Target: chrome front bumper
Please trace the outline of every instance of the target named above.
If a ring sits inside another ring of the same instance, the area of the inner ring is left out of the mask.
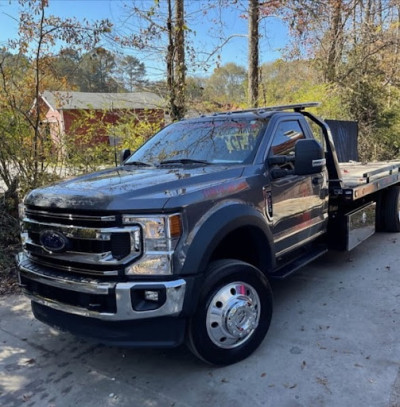
[[[115,296],[116,304],[116,313],[98,312],[84,308],[63,303],[31,292],[25,289],[23,284],[21,284],[26,296],[35,302],[66,313],[109,321],[115,321],[134,320],[167,316],[178,316],[182,310],[186,288],[186,281],[182,279],[172,281],[158,282],[101,282],[87,278],[73,278],[67,279],[58,277],[31,262],[24,253],[19,253],[16,258],[18,267],[20,272],[20,284],[21,282],[21,277],[37,282],[37,283],[62,289],[88,294],[105,295],[111,295]],[[151,291],[153,285],[155,289],[165,288],[166,300],[159,308],[153,310],[137,311],[132,308],[131,293],[133,289],[140,289],[141,287]]]

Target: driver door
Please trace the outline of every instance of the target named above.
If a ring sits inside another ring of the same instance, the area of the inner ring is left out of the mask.
[[[276,156],[286,157],[284,162],[270,166],[269,177],[269,185],[267,193],[267,215],[272,225],[272,230],[276,256],[281,256],[316,238],[326,231],[326,226],[328,218],[327,185],[327,175],[325,170],[319,173],[310,175],[294,175],[295,145],[298,140],[307,138],[300,119],[283,119],[277,122],[273,132],[272,143],[267,157]]]

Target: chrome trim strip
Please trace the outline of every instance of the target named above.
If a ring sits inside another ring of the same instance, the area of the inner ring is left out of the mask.
[[[50,228],[55,230],[64,232],[67,237],[72,237],[80,239],[105,240],[109,240],[109,236],[102,236],[104,235],[108,235],[112,233],[117,233],[128,232],[139,226],[127,226],[119,228],[115,227],[107,228],[108,227],[100,228],[82,226],[66,225],[55,223],[48,223],[36,221],[25,217],[22,221],[24,227],[25,226],[27,231],[39,232],[46,228]]]
[[[327,232],[325,231],[321,231],[315,234],[314,234],[308,238],[304,239],[303,239],[299,242],[285,249],[280,251],[281,252],[276,253],[276,257],[283,255],[288,252],[311,241]]]
[[[116,216],[112,215],[102,216],[88,215],[84,215],[65,213],[58,213],[36,210],[25,208],[25,214],[28,215],[57,219],[73,220],[82,221],[107,222],[111,222],[116,221]]]
[[[293,236],[299,233],[303,232],[307,229],[311,229],[312,228],[323,224],[327,222],[328,220],[328,215],[324,214],[322,219],[318,218],[314,218],[296,225],[296,226],[282,232],[274,238],[274,242],[275,244],[280,242],[281,241]]]
[[[48,275],[42,274],[34,270],[34,266],[26,257],[22,252],[17,255],[17,265],[20,270],[21,275],[33,281],[63,289],[91,294],[109,295],[109,290],[115,288],[116,283],[112,283],[91,281],[79,281],[76,279],[72,279],[68,280]]]
[[[117,276],[120,272],[117,270],[109,270],[103,271],[95,269],[88,269],[65,265],[55,264],[51,262],[46,262],[39,258],[33,258],[29,252],[28,257],[30,261],[31,261],[35,264],[43,266],[52,269],[69,272],[95,276]]]
[[[326,159],[324,158],[322,159],[320,159],[312,160],[312,167],[314,167],[325,166],[326,164]]]

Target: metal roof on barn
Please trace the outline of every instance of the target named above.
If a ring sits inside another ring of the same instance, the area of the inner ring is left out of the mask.
[[[41,95],[45,103],[53,110],[100,110],[143,109],[164,109],[165,102],[161,97],[156,94],[149,92],[117,93],[94,93],[84,92],[62,91],[44,91]]]

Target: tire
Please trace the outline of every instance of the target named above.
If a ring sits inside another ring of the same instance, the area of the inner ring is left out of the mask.
[[[381,192],[378,197],[376,201],[376,206],[375,227],[375,231],[378,232],[384,232],[385,230],[385,226],[384,213],[383,215],[384,209],[383,211],[384,205],[384,194],[385,193]]]
[[[400,232],[400,186],[394,186],[389,188],[384,197],[383,202],[382,208],[381,208],[384,221],[384,231],[389,232]]]
[[[208,363],[216,365],[229,365],[244,359],[252,353],[262,342],[269,328],[272,315],[272,292],[267,279],[258,269],[247,263],[236,260],[218,260],[209,266],[200,296],[197,310],[189,322],[188,333],[188,345],[191,351],[199,358]]]

